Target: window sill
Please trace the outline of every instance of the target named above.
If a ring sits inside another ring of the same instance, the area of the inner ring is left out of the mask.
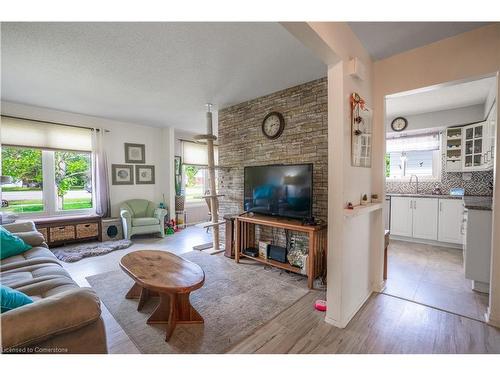
[[[186,202],[185,205],[186,208],[195,208],[205,206],[206,208],[207,204],[207,203],[203,201],[204,202]]]
[[[69,211],[63,211],[50,214],[46,212],[26,213],[9,213],[12,215],[20,219],[26,219],[24,220],[33,219],[43,219],[63,217],[69,216],[76,217],[80,216],[84,217],[87,216],[96,215],[95,210],[73,210]]]

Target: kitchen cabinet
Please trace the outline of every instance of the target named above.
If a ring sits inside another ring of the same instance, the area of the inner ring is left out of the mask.
[[[398,197],[391,197],[391,234],[395,235],[420,239],[437,240],[438,216],[438,200],[434,198]]]
[[[437,240],[438,228],[438,199],[432,198],[413,198],[413,203],[412,207],[413,215],[413,238],[432,240]]]
[[[463,216],[463,203],[461,199],[439,199],[438,226],[438,241],[451,243],[462,244],[463,242],[463,237],[461,231]]]
[[[484,169],[485,164],[484,161],[484,157],[486,152],[485,141],[485,135],[486,121],[470,125],[464,127],[463,136],[464,153],[463,168],[464,171],[471,171]]]
[[[484,163],[485,169],[492,169],[494,165],[495,148],[496,132],[496,118],[497,108],[495,104],[490,111],[485,123],[485,142],[484,159]]]
[[[395,235],[408,237],[412,237],[413,233],[413,214],[412,207],[414,198],[408,197],[391,197],[391,204],[390,227],[391,235]]]
[[[390,230],[392,235],[417,239],[430,240],[453,244],[463,245],[462,231],[463,203],[462,199],[447,199],[435,197],[414,197],[392,196],[391,201]]]
[[[445,167],[447,172],[467,172],[488,170],[493,168],[494,160],[496,132],[496,113],[497,109],[495,104],[490,111],[486,120],[481,122],[476,123],[461,127],[448,127],[444,133],[443,142],[445,160]]]
[[[489,292],[491,251],[492,215],[492,211],[482,210],[476,210],[470,209],[464,211],[464,231],[465,235],[464,246],[464,266],[466,278],[472,280],[473,289],[482,292]]]

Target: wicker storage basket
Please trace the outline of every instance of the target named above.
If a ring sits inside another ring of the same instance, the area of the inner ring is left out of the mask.
[[[48,228],[37,228],[37,231],[41,233],[43,236],[45,240],[45,242],[48,242]]]
[[[184,211],[185,201],[185,196],[181,196],[177,195],[175,197],[175,210],[176,212],[180,212]]]
[[[55,242],[59,241],[70,240],[75,238],[75,229],[74,225],[69,225],[67,226],[55,227],[51,227],[50,230],[50,242]]]
[[[80,239],[81,238],[93,237],[97,237],[99,233],[98,232],[98,224],[96,223],[89,223],[85,224],[77,224],[76,227],[76,238]]]

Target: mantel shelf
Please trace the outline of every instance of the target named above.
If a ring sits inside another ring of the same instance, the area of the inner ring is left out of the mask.
[[[380,203],[369,203],[365,205],[360,205],[356,206],[352,209],[344,209],[344,217],[352,217],[361,215],[369,213],[377,210],[382,209],[383,205],[379,202]]]

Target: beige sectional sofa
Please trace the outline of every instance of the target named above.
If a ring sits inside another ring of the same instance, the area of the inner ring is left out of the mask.
[[[24,239],[32,248],[24,253],[1,260],[0,271],[1,284],[25,293],[33,299],[33,303],[1,314],[1,344],[3,353],[107,353],[106,337],[101,314],[100,302],[93,289],[79,287],[72,279],[46,245],[43,237],[35,228],[33,222],[25,222],[3,225],[8,230]]]

